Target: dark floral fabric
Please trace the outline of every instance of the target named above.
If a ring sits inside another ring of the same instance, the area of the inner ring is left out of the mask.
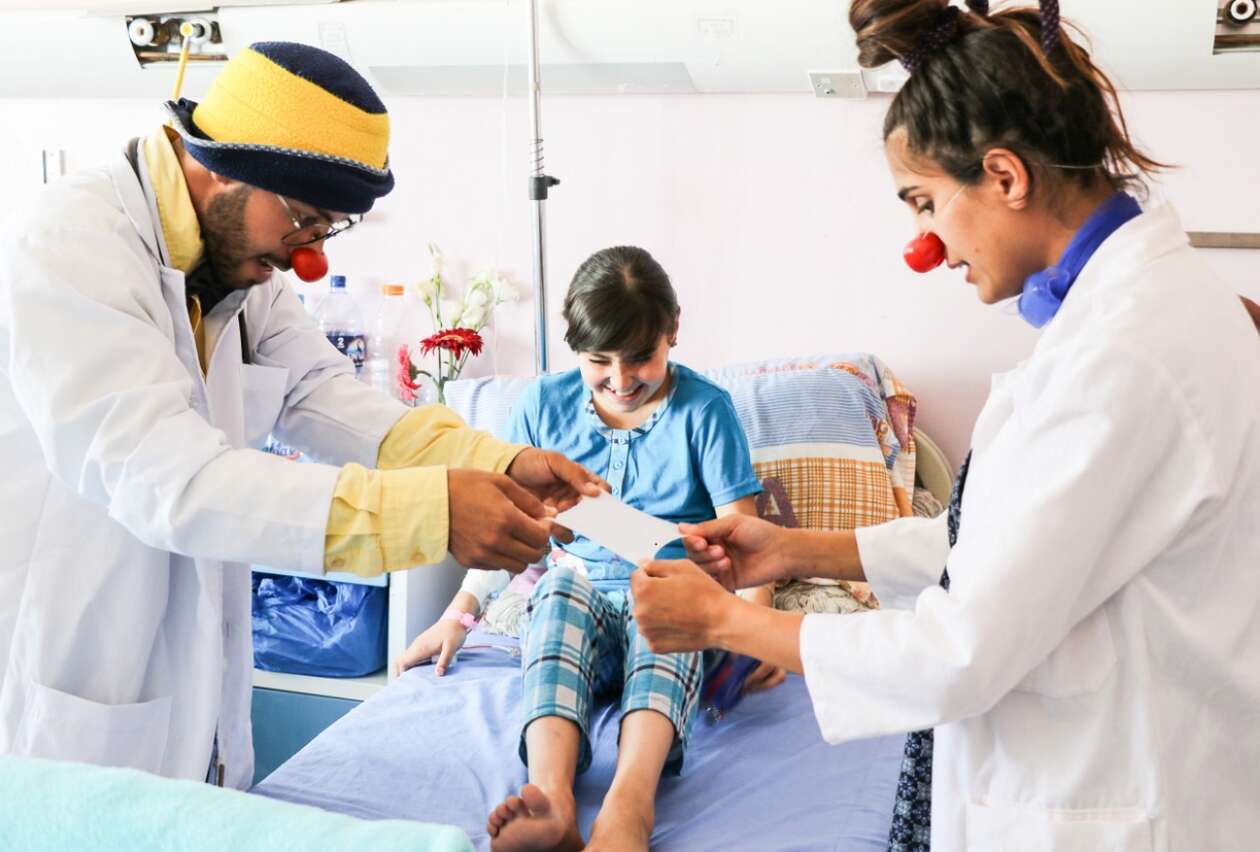
[[[934,739],[931,729],[909,733],[906,740],[897,790],[889,841],[890,852],[926,852],[930,849],[932,764]],[[960,518],[960,506],[971,457],[969,453],[962,465],[953,486],[947,517],[949,544],[952,549],[957,540]],[[950,585],[948,571],[944,570],[939,584],[948,591]]]

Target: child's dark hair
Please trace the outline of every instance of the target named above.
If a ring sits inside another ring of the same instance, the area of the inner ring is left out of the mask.
[[[910,153],[938,162],[945,172],[966,185],[982,178],[984,152],[998,146],[1019,154],[1031,172],[1034,192],[1040,184],[1051,191],[1070,183],[1089,188],[1102,185],[1118,190],[1135,183],[1140,175],[1168,168],[1140,151],[1130,136],[1110,79],[1093,63],[1087,50],[1071,38],[1065,21],[1056,38],[1050,33],[1050,53],[1043,51],[1042,18],[1037,8],[1016,8],[989,13],[986,0],[968,0],[971,13],[949,6],[948,0],[852,0],[849,20],[857,36],[860,66],[872,68],[897,58],[914,66],[913,73],[894,100],[885,118],[884,139],[904,127]]]
[[[566,342],[574,352],[610,352],[644,354],[655,350],[662,335],[676,334],[680,310],[674,290],[667,274],[657,261],[643,248],[619,246],[598,251],[583,262],[574,275],[565,298],[563,316],[567,323]]]

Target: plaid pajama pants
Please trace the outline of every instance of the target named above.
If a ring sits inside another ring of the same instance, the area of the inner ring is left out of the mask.
[[[536,584],[530,599],[522,632],[524,717],[519,748],[521,760],[529,765],[524,730],[537,718],[556,715],[578,725],[581,738],[577,772],[584,772],[591,763],[589,724],[592,701],[621,693],[622,716],[644,708],[658,711],[673,723],[676,734],[663,773],[676,776],[681,770],[685,748],[697,712],[703,669],[701,653],[655,654],[638,632],[632,615],[633,601],[628,588],[598,591],[589,579],[571,567],[553,562]]]

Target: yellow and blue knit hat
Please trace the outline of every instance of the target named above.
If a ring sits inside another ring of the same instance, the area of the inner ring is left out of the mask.
[[[349,213],[366,213],[377,199],[391,191],[395,182],[388,162],[389,119],[385,107],[366,80],[345,61],[319,48],[291,42],[257,42],[231,59],[213,82],[200,104],[183,98],[164,105],[189,154],[211,171],[325,210]]]

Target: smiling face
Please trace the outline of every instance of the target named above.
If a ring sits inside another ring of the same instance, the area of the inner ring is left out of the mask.
[[[612,352],[578,352],[579,367],[584,382],[591,391],[598,410],[616,416],[629,415],[660,399],[667,390],[670,335],[661,335],[654,348],[641,352],[616,353]]]
[[[905,130],[897,130],[889,136],[884,150],[899,196],[913,213],[917,233],[933,231],[946,246],[946,262],[951,269],[965,268],[965,280],[976,287],[979,298],[988,305],[1021,294],[1026,277],[1050,265],[1055,259],[1060,228],[1028,201],[1030,186],[1029,175],[1021,160],[1010,151],[995,148],[985,154],[982,174],[975,184],[963,184],[934,164],[908,151]]]
[[[293,247],[285,242],[301,242],[306,237],[305,230],[311,231],[339,215],[322,212],[296,201],[288,200],[292,215],[277,195],[242,183],[219,178],[214,183],[215,191],[209,194],[199,219],[208,260],[222,284],[241,289],[267,282],[274,269],[289,270]],[[322,243],[314,243],[309,247],[322,253]]]

